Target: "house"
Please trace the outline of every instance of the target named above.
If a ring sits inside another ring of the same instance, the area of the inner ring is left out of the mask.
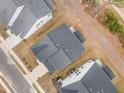
[[[1,7],[0,10],[0,23],[4,25],[7,30],[8,33],[11,34],[15,34],[13,35],[18,36],[22,39],[26,39],[30,36],[41,27],[44,25],[53,18],[52,13],[55,8],[53,3],[52,0],[1,0],[0,7]]]
[[[61,80],[58,81],[58,86],[60,93],[117,93],[116,90],[116,89],[113,84],[112,85],[111,79],[105,71],[104,73],[103,67],[98,64],[94,61],[92,60],[90,60],[88,61],[80,67],[74,71],[68,76],[65,79]],[[110,71],[110,70],[111,69],[107,70]]]
[[[27,0],[27,1],[23,7],[22,11],[20,13],[14,22],[12,26],[9,27],[8,32],[12,33],[17,36],[18,36],[23,39],[27,39],[30,36],[41,27],[44,25],[53,18],[52,13],[53,9],[54,11],[54,6],[51,0]]]
[[[50,72],[57,71],[55,70],[60,70],[64,68],[75,61],[84,51],[84,49],[82,45],[83,44],[85,40],[81,33],[79,31],[75,30],[75,34],[76,33],[81,34],[79,35],[81,40],[79,40],[79,36],[78,38],[74,33],[74,32],[72,32],[69,26],[65,24],[63,24],[59,26],[50,32],[41,40],[36,44],[32,46],[32,50],[34,54],[38,59],[40,62],[44,62],[43,63],[47,68]],[[80,42],[81,41],[83,42]]]
[[[27,0],[23,1],[25,0],[1,0],[0,5],[0,24],[4,25],[5,28],[9,27],[7,26],[12,26],[13,23],[16,19],[21,11],[22,11],[24,3],[26,3]]]

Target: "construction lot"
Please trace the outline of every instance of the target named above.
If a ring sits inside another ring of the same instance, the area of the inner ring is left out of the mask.
[[[27,40],[25,40],[21,43],[18,45],[13,49],[15,52],[19,57],[25,65],[29,70],[30,71],[32,71],[37,65],[38,67],[38,63],[36,62],[36,58],[31,51],[31,46],[37,42],[41,39],[50,31],[55,28],[59,25],[63,23],[64,22],[69,24],[75,27],[76,28],[80,29],[80,30],[83,34],[86,39],[86,41],[84,45],[85,49],[85,53],[82,54],[80,58],[75,61],[74,64],[71,65],[67,68],[62,71],[53,73],[48,73],[42,77],[38,79],[38,82],[45,91],[47,93],[57,93],[57,91],[53,84],[52,80],[57,77],[60,76],[63,78],[68,75],[70,69],[79,67],[79,66],[85,62],[89,59],[94,59],[99,58],[102,62],[110,67],[116,76],[115,80],[112,82],[116,85],[118,93],[124,93],[123,91],[124,87],[124,80],[119,71],[112,63],[114,62],[107,57],[110,57],[106,55],[104,51],[104,50],[100,49],[102,48],[98,46],[97,43],[90,38],[89,37],[86,31],[85,32],[82,26],[79,26],[80,22],[80,19],[76,18],[75,19],[73,18],[71,13],[67,12],[70,10],[66,9],[66,8],[63,1],[65,0],[54,0],[56,7],[56,9],[53,15],[54,17],[54,18],[38,31],[34,34]],[[75,11],[71,10],[75,13]]]

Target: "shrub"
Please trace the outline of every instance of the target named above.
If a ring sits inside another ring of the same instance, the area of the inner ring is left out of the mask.
[[[115,16],[113,12],[111,10],[107,10],[105,13],[105,17],[104,24],[108,27],[110,31],[115,32],[119,32],[120,33],[124,31],[124,28],[123,30],[124,26],[121,24],[120,24],[118,19],[117,16]]]
[[[122,43],[123,47],[124,45],[124,26],[121,22],[120,24],[118,17],[110,10],[106,10],[108,11],[105,11],[104,21],[103,22],[106,27],[108,27],[109,30],[113,33],[118,35],[121,43]]]

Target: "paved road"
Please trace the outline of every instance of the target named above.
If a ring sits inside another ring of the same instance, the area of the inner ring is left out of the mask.
[[[124,52],[121,51],[124,51],[119,45],[120,43],[116,41],[113,41],[111,33],[110,33],[107,31],[106,30],[103,26],[94,19],[87,14],[84,10],[82,4],[81,6],[80,0],[64,0],[64,3],[65,7],[70,14],[74,19],[78,19],[78,22],[74,24],[76,24],[81,25],[79,26],[83,28],[83,29],[87,35],[87,39],[89,39],[93,41],[94,44],[95,42],[97,46],[103,50],[106,55],[107,56],[109,57],[112,62],[112,63],[116,68],[122,75],[124,78]],[[95,47],[94,45],[93,47]]]
[[[2,75],[6,76],[7,80],[11,81],[9,83],[11,82],[11,84],[13,87],[17,92],[18,93],[35,93],[33,89],[30,85],[25,79],[23,76],[18,70],[14,64],[11,64],[13,60],[8,57],[5,53],[6,52],[2,52],[4,51],[0,48],[0,71],[4,74]]]

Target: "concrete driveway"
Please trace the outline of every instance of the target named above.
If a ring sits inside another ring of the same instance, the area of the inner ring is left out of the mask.
[[[16,93],[35,93],[35,92],[32,86],[28,83],[24,77],[19,71],[14,64],[11,63],[14,63],[12,59],[7,56],[4,51],[0,48],[0,70],[9,82],[7,83],[11,83],[12,87],[18,92]]]

